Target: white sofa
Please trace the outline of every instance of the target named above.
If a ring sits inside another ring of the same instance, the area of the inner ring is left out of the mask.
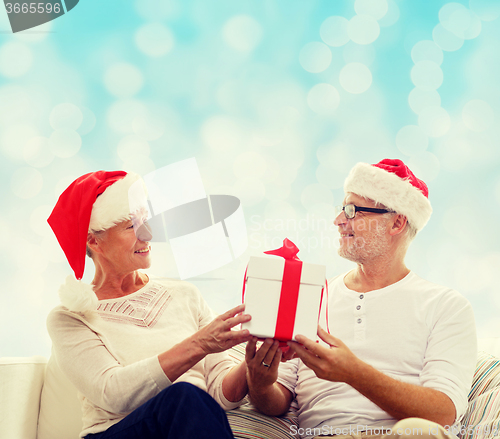
[[[43,357],[36,356],[27,358],[0,358],[0,439],[78,439],[81,425],[81,411],[74,387],[61,372],[53,356],[48,361]],[[480,355],[470,398],[469,409],[465,417],[469,430],[463,430],[462,438],[489,438],[500,437],[500,432],[495,432],[500,424],[500,362],[493,357],[500,358],[500,338],[479,340],[479,351],[488,353],[494,356]],[[248,404],[227,414],[236,438],[258,437],[275,439],[293,438],[290,432],[290,425],[297,424],[293,411],[283,418],[269,418],[259,414]],[[232,355],[239,360],[243,360],[243,352],[241,346],[231,349]],[[469,434],[475,428],[476,435]]]

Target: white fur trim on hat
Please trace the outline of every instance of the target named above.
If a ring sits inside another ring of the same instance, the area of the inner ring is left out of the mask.
[[[344,183],[344,191],[353,193],[362,197],[370,199],[385,206],[394,211],[407,217],[408,222],[419,231],[423,228],[431,216],[432,208],[428,198],[418,189],[408,181],[401,178],[395,174],[365,163],[357,163],[350,172]]]
[[[97,297],[91,285],[85,283],[76,279],[73,275],[68,275],[65,282],[59,289],[59,295],[61,302],[61,304],[71,311],[82,313],[89,311],[93,311],[97,309],[98,301]]]
[[[93,205],[92,210],[89,227],[89,231],[98,231],[105,230],[123,221],[129,220],[133,212],[137,210],[137,205],[141,203],[147,207],[146,196],[146,191],[144,183],[140,176],[134,173],[128,173],[125,177],[117,181],[106,189],[96,200]]]

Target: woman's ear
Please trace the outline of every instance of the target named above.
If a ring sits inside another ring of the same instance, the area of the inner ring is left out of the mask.
[[[91,233],[89,233],[87,239],[87,246],[92,250],[90,251],[100,253],[101,251],[98,241],[95,234]]]
[[[407,217],[401,214],[395,214],[393,218],[393,222],[392,227],[390,233],[392,235],[396,235],[401,234],[404,230],[407,223]]]

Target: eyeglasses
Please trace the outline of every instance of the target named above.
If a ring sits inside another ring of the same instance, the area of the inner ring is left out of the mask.
[[[384,209],[364,207],[360,207],[353,204],[348,204],[344,206],[338,206],[336,209],[339,214],[342,210],[343,211],[347,219],[353,219],[356,215],[357,212],[362,212],[383,213],[387,213],[392,211],[385,209]]]

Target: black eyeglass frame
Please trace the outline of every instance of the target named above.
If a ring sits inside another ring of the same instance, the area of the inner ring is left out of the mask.
[[[341,211],[343,211],[347,219],[351,219],[355,218],[357,212],[364,212],[379,213],[379,214],[392,212],[391,210],[385,209],[375,208],[363,207],[357,206],[353,204],[348,204],[343,206],[339,206],[339,208],[342,207]],[[352,216],[348,216],[348,215],[345,209],[348,206],[353,206],[354,208],[354,213]]]

